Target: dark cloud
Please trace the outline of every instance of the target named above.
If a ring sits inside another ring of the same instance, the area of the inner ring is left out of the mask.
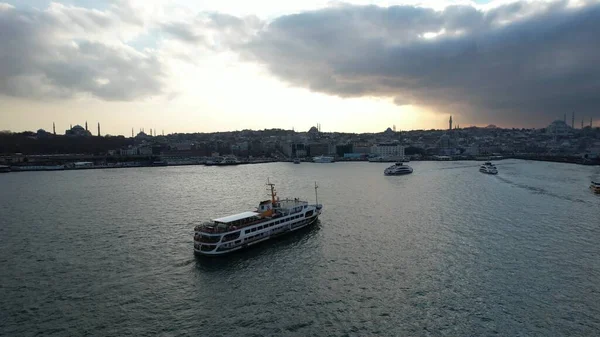
[[[32,10],[21,10],[5,6],[0,8],[0,85],[0,94],[22,97],[40,98],[69,97],[79,94],[89,94],[105,100],[129,100],[162,93],[163,65],[155,55],[138,51],[128,46],[113,36],[107,36],[112,29],[117,34],[130,27],[115,13],[65,6],[54,3],[44,11]]]
[[[600,4],[590,1],[579,7],[570,7],[567,1],[549,2],[518,2],[483,11],[469,6],[451,6],[442,11],[410,6],[377,7],[347,5],[279,17],[273,21],[243,46],[235,46],[247,59],[264,64],[274,75],[294,85],[325,93],[344,97],[371,96],[393,97],[398,104],[413,104],[432,107],[438,111],[458,114],[467,123],[493,123],[503,125],[539,125],[573,110],[579,115],[600,116]],[[438,32],[445,32],[436,38],[424,38]]]

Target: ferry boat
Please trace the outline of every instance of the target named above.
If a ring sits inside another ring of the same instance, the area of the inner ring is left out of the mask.
[[[480,166],[479,171],[483,173],[489,174],[493,174],[494,175],[498,173],[498,171],[496,167],[490,162],[486,162]]]
[[[276,194],[274,184],[268,182],[271,198],[272,199],[260,202],[258,208],[254,211],[249,211],[214,219],[194,227],[194,254],[213,256],[227,254],[287,233],[293,232],[316,222],[322,210],[322,204],[318,204],[317,190],[318,186],[315,182],[315,204],[310,204],[306,201],[302,201],[296,198],[280,200]]]
[[[319,156],[313,157],[313,162],[316,163],[330,163],[334,162],[334,157],[321,155],[322,156]]]
[[[413,171],[412,167],[405,165],[401,162],[397,162],[397,163],[389,167],[384,170],[384,175],[388,176],[395,175],[403,175],[412,173]]]
[[[600,194],[600,182],[598,182],[592,181],[590,187],[591,190],[596,194]]]

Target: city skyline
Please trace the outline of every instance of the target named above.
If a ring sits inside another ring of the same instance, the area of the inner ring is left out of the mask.
[[[279,129],[289,131],[295,131],[300,133],[307,132],[313,127],[318,128],[320,132],[359,134],[368,134],[384,132],[389,129],[395,132],[410,131],[444,130],[444,128],[429,128],[404,130],[396,129],[396,125],[392,125],[383,130],[378,130],[370,132],[355,132],[351,131],[321,130],[321,123],[316,123],[306,130],[299,130],[295,128],[275,128],[253,129],[226,130],[206,131],[182,132],[167,132],[163,129],[157,128],[132,127],[129,134],[121,134],[100,132],[101,126],[101,122],[95,122],[97,126],[97,132],[93,133],[88,129],[87,120],[82,124],[84,125],[69,123],[69,126],[62,132],[60,126],[58,133],[56,130],[56,124],[54,121],[50,130],[43,127],[27,130],[0,130],[0,132],[34,132],[41,130],[58,135],[66,135],[69,131],[75,127],[80,127],[86,131],[90,131],[91,135],[96,136],[129,136],[133,137],[141,133],[152,136],[163,136],[171,134],[215,133],[226,132],[236,132],[245,130],[256,131],[271,129]],[[570,123],[567,120],[567,114],[564,114],[563,119],[557,118],[551,122],[562,121],[568,126],[574,129],[583,129],[589,127],[596,127],[595,122],[592,117],[589,120],[581,119],[581,126],[575,122],[575,114],[572,112]],[[504,128],[493,124],[483,125],[461,125],[453,121],[451,114],[446,128],[446,130],[462,129],[475,127],[482,128],[493,126],[493,127]],[[549,125],[541,127],[525,128],[528,129],[543,129]],[[513,128],[520,129],[520,127],[512,127]],[[512,129],[509,126],[507,129]]]
[[[0,44],[10,47],[0,57],[0,129],[17,132],[42,128],[50,132],[53,122],[60,134],[70,124],[101,123],[103,134],[130,136],[131,127],[143,125],[170,133],[211,132],[278,128],[305,131],[319,121],[327,132],[380,132],[395,124],[398,130],[445,129],[450,115],[463,127],[493,124],[501,127],[540,128],[576,110],[576,127],[581,118],[600,120],[599,74],[595,62],[600,56],[594,33],[600,29],[600,4],[592,1],[487,1],[483,2],[413,1],[291,1],[283,3],[267,0],[254,2],[216,1],[199,4],[192,1],[68,0],[53,2],[44,0],[0,1]]]

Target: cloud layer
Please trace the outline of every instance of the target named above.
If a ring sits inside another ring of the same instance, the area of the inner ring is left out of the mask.
[[[378,7],[345,5],[280,17],[272,22],[247,44],[235,46],[247,59],[264,64],[273,74],[292,85],[309,88],[314,91],[346,97],[369,96],[393,97],[397,104],[413,104],[432,107],[438,111],[456,113],[473,123],[495,123],[509,125],[529,124],[575,111],[580,115],[600,116],[600,42],[600,6],[597,2],[581,3],[575,7],[567,1],[548,2],[516,2],[484,11],[470,6],[450,6],[441,11],[411,6]]]
[[[123,42],[128,33],[132,33],[139,28],[140,22],[117,7],[104,11],[68,6],[52,3],[46,10],[20,10],[6,4],[0,5],[0,42],[2,49],[0,53],[0,93],[16,97],[43,98],[70,97],[80,94],[88,94],[106,100],[130,100],[161,93],[162,89],[163,66],[158,57],[152,53],[138,51]]]
[[[600,78],[600,3],[587,0],[519,1],[483,9],[467,5],[449,6],[441,10],[410,5],[385,7],[339,4],[326,8],[278,17],[267,23],[255,16],[237,17],[221,13],[186,13],[181,16],[155,15],[164,9],[135,6],[133,0],[114,0],[102,11],[53,3],[44,10],[22,10],[0,2],[0,94],[31,98],[66,97],[89,95],[106,100],[134,100],[170,92],[167,86],[169,59],[178,59],[194,64],[202,53],[233,52],[242,56],[241,60],[262,64],[273,75],[291,85],[342,97],[374,96],[392,98],[397,105],[410,104],[429,107],[439,112],[457,114],[468,123],[492,123],[502,125],[538,125],[575,110],[578,116],[600,117]],[[134,48],[132,40],[147,31],[152,31],[154,50]]]

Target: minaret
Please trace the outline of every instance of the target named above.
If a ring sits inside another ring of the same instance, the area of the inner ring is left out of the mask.
[[[134,130],[132,127],[131,135],[132,139],[134,136]]]
[[[53,121],[53,134],[56,135],[55,124]]]
[[[98,127],[97,125],[98,131],[98,137],[102,136],[101,135],[100,128],[100,124],[98,121]]]
[[[85,130],[88,131],[88,124],[86,120],[85,125]]]
[[[70,124],[70,129],[72,129],[72,124]]]
[[[449,130],[452,130],[452,122],[453,124],[452,118],[452,114],[449,119]]]
[[[573,110],[572,115],[572,124],[571,126],[573,130],[574,128],[575,114]]]

